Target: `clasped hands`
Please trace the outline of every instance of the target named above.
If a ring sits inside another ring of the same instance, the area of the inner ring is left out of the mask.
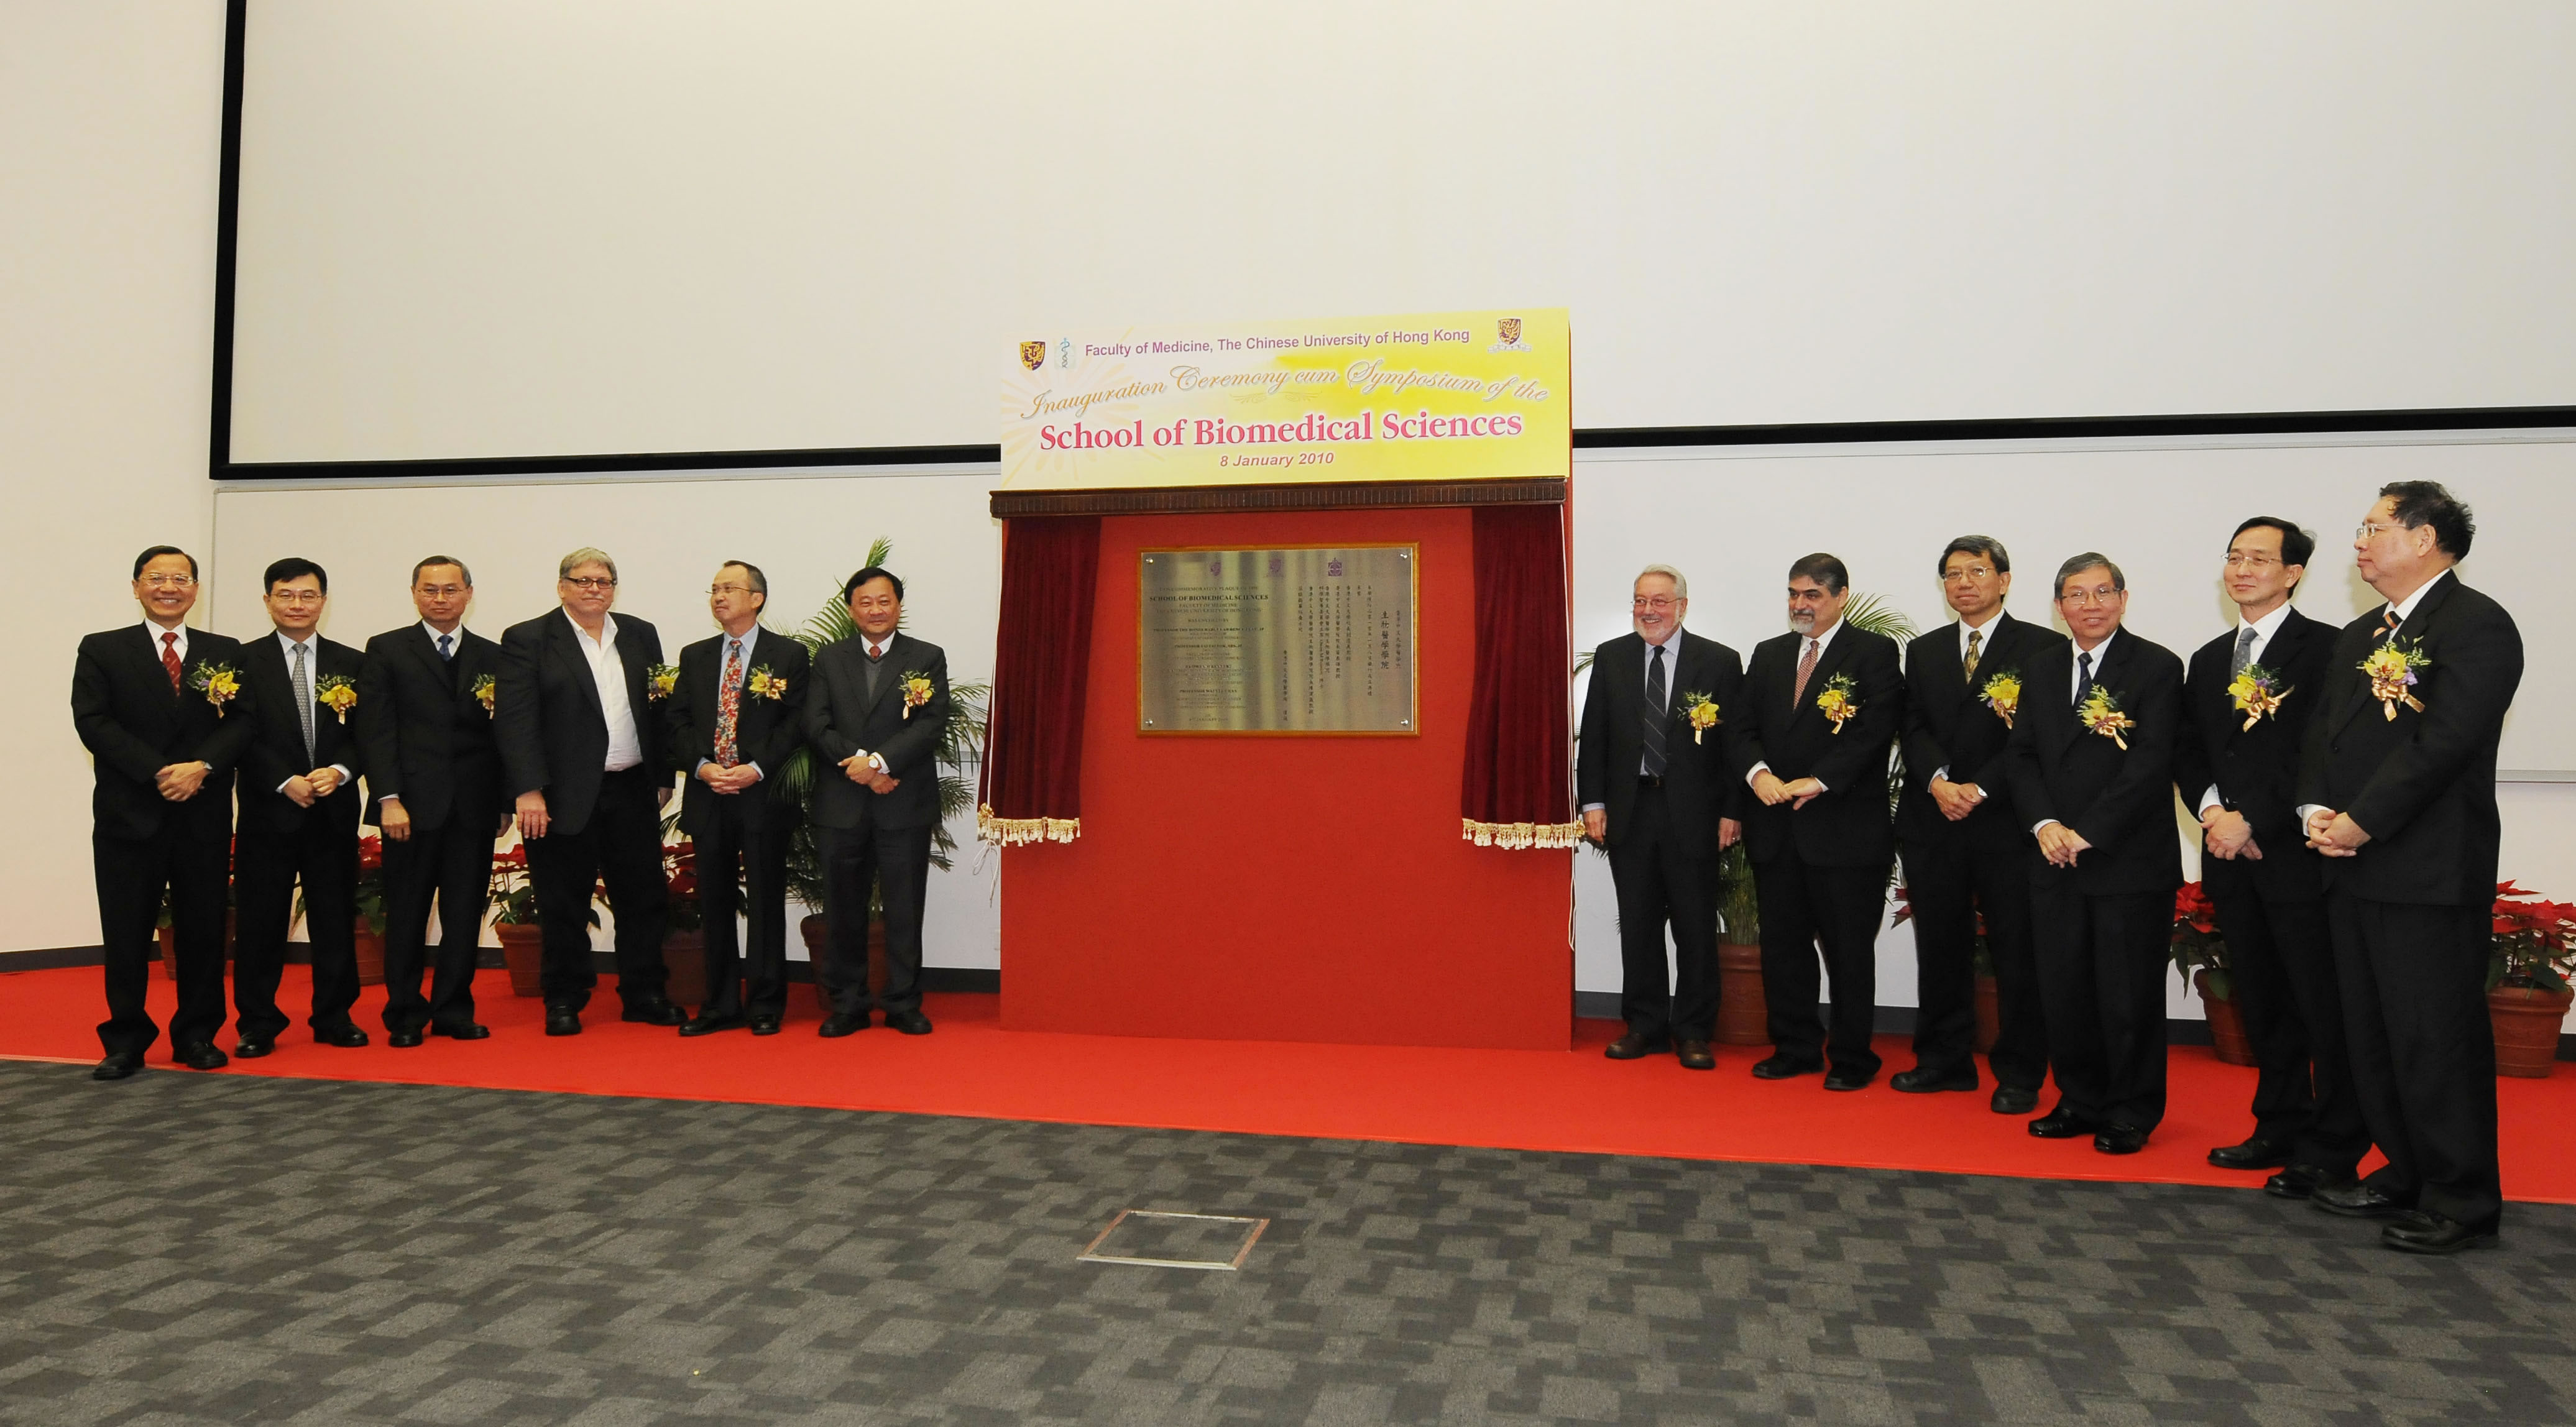
[[[753,765],[741,764],[728,767],[709,761],[701,763],[694,776],[718,794],[730,795],[737,794],[753,786],[762,780],[762,773]]]
[[[328,797],[340,787],[344,780],[338,768],[324,767],[288,779],[280,791],[300,807],[310,808],[318,801]]]
[[[195,796],[210,774],[210,766],[201,761],[189,761],[165,766],[157,771],[155,777],[156,790],[167,800],[175,802],[185,801]]]
[[[2371,835],[2347,814],[2320,807],[2309,818],[2306,825],[2309,847],[2325,856],[2349,858],[2357,855],[2359,849],[2370,840]]]
[[[1768,807],[1785,802],[1791,803],[1794,812],[1827,791],[1821,781],[1813,777],[1804,777],[1791,781],[1783,781],[1766,768],[1755,774],[1752,789],[1756,797]]]
[[[2207,853],[2223,860],[2232,860],[2241,856],[2248,860],[2262,860],[2263,854],[2253,837],[2250,822],[2240,813],[2213,804],[2201,814],[2200,821],[2204,831],[2204,848]]]
[[[2092,843],[2061,822],[2050,821],[2040,825],[2035,834],[2039,848],[2045,858],[2051,865],[2063,868],[2074,868],[2081,852],[2091,849]]]
[[[880,795],[891,793],[901,781],[871,764],[865,752],[858,752],[841,761],[840,765],[850,780]]]
[[[1934,776],[1927,784],[1927,790],[1946,820],[1955,822],[1965,820],[1987,798],[1982,787],[1974,783],[1961,783]]]

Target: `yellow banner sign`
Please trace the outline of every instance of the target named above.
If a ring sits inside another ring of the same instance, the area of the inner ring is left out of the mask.
[[[1303,322],[1130,329],[1119,334],[1027,339],[1018,343],[1002,390],[1001,487],[1022,490],[1567,476],[1570,468],[1570,357],[1567,313],[1562,309],[1522,309]]]

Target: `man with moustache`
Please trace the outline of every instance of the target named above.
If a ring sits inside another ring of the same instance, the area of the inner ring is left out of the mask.
[[[1915,640],[1907,650],[1904,754],[1906,785],[1896,814],[1919,966],[1915,1066],[1890,1078],[1901,1092],[1974,1091],[1979,1083],[1974,1057],[1975,938],[1982,918],[1996,984],[1999,1032],[1987,1058],[1997,1083],[1989,1104],[1995,1114],[2029,1114],[2047,1071],[2047,1044],[2031,926],[2025,821],[2017,816],[2002,756],[2019,708],[2023,678],[2036,656],[2066,643],[2053,629],[2016,620],[2003,609],[2012,580],[2008,553],[1993,537],[1967,534],[1948,542],[1938,563],[1946,599],[1960,618]]]
[[[2172,809],[2175,745],[2182,732],[2183,665],[2176,655],[2123,629],[2127,597],[2124,575],[2106,556],[2090,551],[2063,562],[2056,581],[2059,609],[2074,639],[2035,655],[2025,676],[2022,707],[2007,744],[2007,771],[2017,809],[2034,842],[2028,861],[2040,987],[2059,1104],[2027,1128],[2036,1138],[2090,1137],[2101,1154],[2131,1154],[2142,1148],[2165,1112],[2167,1059],[2163,988],[2169,957],[2174,895],[2182,880]]]
[[[667,972],[662,953],[668,899],[658,814],[673,794],[660,749],[661,722],[652,707],[660,696],[649,676],[662,658],[656,629],[638,618],[612,616],[617,567],[606,552],[585,546],[559,561],[559,611],[506,628],[501,644],[494,727],[517,825],[524,840],[543,938],[542,988],[547,1036],[576,1035],[596,978],[590,960],[589,908],[594,888],[604,882],[615,921],[615,951],[622,1021],[679,1026],[686,1018],[666,997]]]
[[[923,915],[932,831],[940,819],[936,757],[951,708],[944,651],[901,632],[903,584],[892,572],[871,565],[852,574],[843,591],[858,633],[820,651],[805,712],[805,735],[821,759],[811,803],[826,883],[827,949],[820,975],[833,1007],[818,1032],[829,1039],[866,1029],[872,1004],[883,1007],[886,1026],[911,1036],[931,1033],[931,1021],[919,1010]],[[881,998],[871,996],[867,955],[870,884],[879,886],[885,929],[887,985]]]
[[[2345,1055],[2342,1008],[2324,900],[2323,859],[2308,847],[2296,810],[2298,766],[2305,733],[2329,682],[2334,630],[2301,614],[2292,603],[2315,540],[2290,520],[2258,515],[2236,528],[2225,559],[2224,584],[2239,613],[2237,626],[2194,652],[2186,672],[2186,728],[2177,748],[2177,786],[2203,826],[2202,880],[2227,948],[2232,994],[2260,1070],[2252,1104],[2255,1130],[2244,1142],[2210,1150],[2213,1166],[2246,1170],[2282,1168],[2265,1186],[2276,1197],[2305,1198],[2323,1186],[2348,1186],[2369,1139]]]
[[[785,863],[798,805],[771,778],[801,744],[810,669],[806,651],[799,641],[767,632],[757,622],[767,594],[765,574],[747,561],[731,561],[720,567],[709,590],[710,610],[723,632],[683,648],[674,696],[667,700],[667,747],[687,781],[680,824],[693,840],[706,955],[708,1000],[679,1033],[692,1037],[747,1025],[754,1035],[777,1034],[785,1006]],[[735,914],[748,889],[749,955],[739,943]]]
[[[1741,664],[1735,651],[1682,629],[1688,603],[1686,582],[1670,565],[1649,565],[1632,585],[1633,633],[1609,640],[1594,652],[1578,748],[1577,779],[1585,836],[1608,851],[1616,891],[1622,940],[1624,1033],[1604,1051],[1612,1059],[1635,1059],[1670,1047],[1686,1069],[1714,1069],[1712,1042],[1718,1002],[1716,858],[1740,836],[1740,824],[1727,813],[1742,794],[1724,772],[1725,719],[1744,717]],[[1665,948],[1669,924],[1674,948],[1669,974]]]
[[[1758,803],[1746,818],[1745,835],[1759,899],[1763,975],[1774,1054],[1752,1067],[1757,1078],[1782,1079],[1830,1068],[1826,1090],[1861,1090],[1881,1066],[1870,1042],[1875,1008],[1874,942],[1882,920],[1894,851],[1888,792],[1889,749],[1902,724],[1905,689],[1894,640],[1844,624],[1848,571],[1839,558],[1818,552],[1793,563],[1787,583],[1789,632],[1758,644],[1745,679],[1744,705],[1727,758]],[[1831,985],[1831,1032],[1819,1023],[1819,948]]]
[[[85,636],[78,647],[71,696],[74,728],[94,758],[93,851],[108,1018],[97,1027],[105,1054],[91,1074],[101,1082],[131,1078],[160,1033],[145,1004],[158,915],[166,891],[172,912],[178,1005],[169,1023],[174,1063],[202,1070],[219,1068],[229,1059],[212,1042],[224,1023],[224,924],[235,769],[251,734],[253,702],[238,684],[243,652],[235,640],[185,625],[199,593],[194,557],[170,545],[145,549],[134,562],[131,590],[142,611],[142,622]]]
[[[2397,1250],[2440,1254],[2495,1244],[2501,1214],[2491,1022],[2484,997],[2500,836],[2494,777],[2502,725],[2524,670],[2523,646],[2514,620],[2490,598],[2461,583],[2454,566],[2467,556],[2476,529],[2469,509],[2435,481],[2386,484],[2353,541],[2360,573],[2387,604],[2345,626],[2337,638],[2301,758],[2300,814],[2311,845],[2324,855],[2330,930],[2343,997],[2350,1061],[2367,1128],[2389,1162],[2357,1185],[2315,1189],[2311,1205],[2340,1215],[2387,1218],[2382,1243]]]
[[[370,638],[362,658],[353,723],[366,762],[370,820],[381,831],[386,902],[384,1023],[390,1047],[418,1048],[426,1032],[463,1040],[484,1040],[491,1032],[474,1020],[472,985],[491,880],[493,840],[506,825],[500,757],[492,730],[500,647],[462,625],[474,591],[469,569],[454,556],[432,555],[414,565],[410,594],[420,620]],[[434,900],[442,936],[434,955],[426,948],[426,924]],[[425,959],[430,965],[430,991],[424,999],[421,983]]]
[[[311,560],[290,557],[273,562],[264,573],[264,601],[275,635],[244,648],[244,677],[253,697],[252,738],[244,751],[235,862],[236,929],[234,988],[238,1041],[233,1054],[246,1060],[266,1056],[290,1021],[276,1003],[296,886],[302,885],[312,969],[308,1023],[318,1043],[345,1048],[365,1047],[369,1037],[349,1016],[358,992],[355,932],[360,796],[356,777],[363,761],[348,720],[361,663],[359,651],[318,635],[327,600],[327,573]]]

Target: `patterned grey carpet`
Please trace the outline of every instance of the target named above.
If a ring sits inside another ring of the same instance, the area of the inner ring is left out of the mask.
[[[2576,1394],[2576,1209],[2513,1207],[2504,1251],[2426,1262],[2378,1250],[2373,1229],[2242,1192],[1510,1152],[152,1072],[104,1087],[75,1067],[7,1064],[0,1067],[0,1411],[6,1424],[523,1424],[1022,1422],[2225,1423],[2567,1423]],[[1273,1221],[1239,1274],[1076,1262],[1122,1207],[1265,1216]]]

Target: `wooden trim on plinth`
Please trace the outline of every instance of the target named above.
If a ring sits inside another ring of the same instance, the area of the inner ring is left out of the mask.
[[[989,510],[994,517],[1260,512],[1565,503],[1568,482],[1562,476],[1448,481],[1315,483],[1197,487],[1157,487],[991,492]]]

